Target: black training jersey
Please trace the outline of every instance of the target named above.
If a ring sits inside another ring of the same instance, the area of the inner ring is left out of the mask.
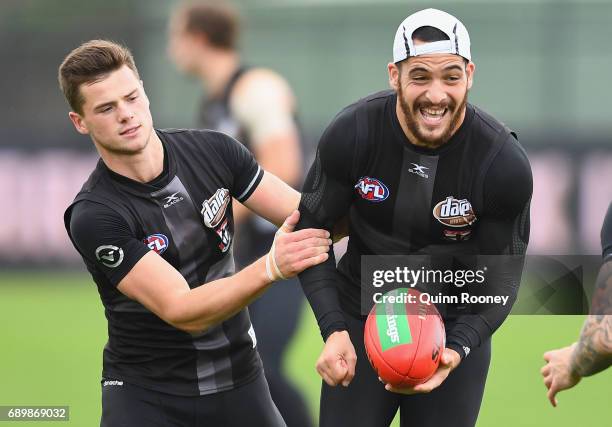
[[[243,201],[249,198],[261,180],[263,172],[251,155],[241,144],[224,134],[211,131],[177,130],[156,130],[164,146],[164,172],[151,183],[140,183],[114,173],[101,160],[65,214],[65,224],[71,240],[81,255],[98,288],[108,322],[108,340],[103,357],[103,377],[124,381],[166,393],[180,395],[203,395],[231,389],[254,378],[263,369],[255,347],[255,338],[246,308],[221,324],[202,333],[190,335],[166,323],[139,303],[126,297],[116,287],[141,257],[150,251],[156,252],[181,273],[191,289],[235,273],[232,251],[233,223],[231,197]]]
[[[602,253],[604,261],[612,260],[612,202],[611,202],[607,211],[601,231],[601,235]]]
[[[305,183],[300,207],[301,219],[298,228],[313,227],[332,228],[334,222],[348,214],[350,231],[349,246],[336,271],[333,258],[302,273],[300,278],[325,338],[335,330],[346,329],[341,307],[351,315],[360,315],[361,255],[422,254],[448,253],[461,254],[521,254],[525,253],[529,232],[529,204],[532,191],[532,177],[527,157],[513,133],[502,124],[475,106],[468,104],[464,122],[447,143],[436,149],[421,148],[410,143],[402,129],[396,114],[396,93],[386,90],[363,99],[341,111],[321,136],[316,158]],[[481,344],[501,323],[508,312],[497,308],[478,316],[458,316],[447,336],[448,345],[466,356],[469,348]],[[514,300],[521,272],[490,279],[496,281]]]

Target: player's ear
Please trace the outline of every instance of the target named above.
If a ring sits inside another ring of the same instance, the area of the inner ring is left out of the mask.
[[[473,79],[474,73],[476,68],[474,63],[470,61],[466,66],[467,80],[468,78],[467,85],[467,90],[471,89],[473,83]]]
[[[393,90],[397,91],[399,87],[400,81],[399,83],[400,76],[399,65],[397,65],[393,63],[388,63],[389,84]]]
[[[68,114],[70,119],[74,126],[77,131],[78,132],[82,134],[89,134],[89,132],[88,128],[81,115],[72,111],[71,110]]]

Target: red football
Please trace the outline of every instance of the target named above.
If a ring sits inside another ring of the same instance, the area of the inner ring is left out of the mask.
[[[443,322],[435,305],[421,302],[418,290],[402,288],[391,291],[384,295],[385,301],[376,304],[372,309],[366,321],[364,335],[365,348],[371,364],[378,375],[384,382],[399,388],[412,387],[428,380],[437,369],[445,344],[445,331]],[[394,300],[400,302],[388,302]]]

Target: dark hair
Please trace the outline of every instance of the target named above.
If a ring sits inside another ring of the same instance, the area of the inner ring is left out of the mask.
[[[412,36],[412,40],[418,40],[424,42],[434,42],[446,40],[450,40],[449,36],[445,33],[439,29],[431,26],[422,26],[413,31]]]
[[[187,3],[180,8],[178,12],[184,19],[185,30],[190,33],[204,35],[211,44],[218,48],[231,50],[235,48],[238,36],[239,18],[237,11],[230,5],[220,0],[213,1],[215,2],[203,1],[193,2]]]
[[[125,65],[131,69],[139,77],[138,71],[131,53],[128,48],[112,41],[104,40],[91,40],[74,49],[65,58],[58,69],[58,78],[60,87],[66,99],[73,111],[82,114],[82,107],[85,101],[80,91],[81,84],[92,83],[101,79]]]

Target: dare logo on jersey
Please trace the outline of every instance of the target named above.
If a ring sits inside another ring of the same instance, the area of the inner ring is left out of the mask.
[[[386,185],[381,181],[375,178],[367,177],[361,177],[357,183],[354,187],[362,198],[369,201],[378,203],[383,201],[389,197],[389,191]]]
[[[225,216],[226,210],[231,200],[228,189],[222,188],[217,190],[211,198],[203,202],[201,212],[205,225],[210,228],[216,228],[221,222]]]
[[[155,234],[145,237],[144,242],[149,248],[155,252],[160,255],[165,252],[168,247],[169,241],[167,237],[163,234]]]
[[[458,228],[466,227],[472,224],[476,221],[476,217],[473,211],[471,203],[466,199],[456,199],[449,195],[446,199],[436,204],[433,210],[433,216],[441,223],[446,226]]]

